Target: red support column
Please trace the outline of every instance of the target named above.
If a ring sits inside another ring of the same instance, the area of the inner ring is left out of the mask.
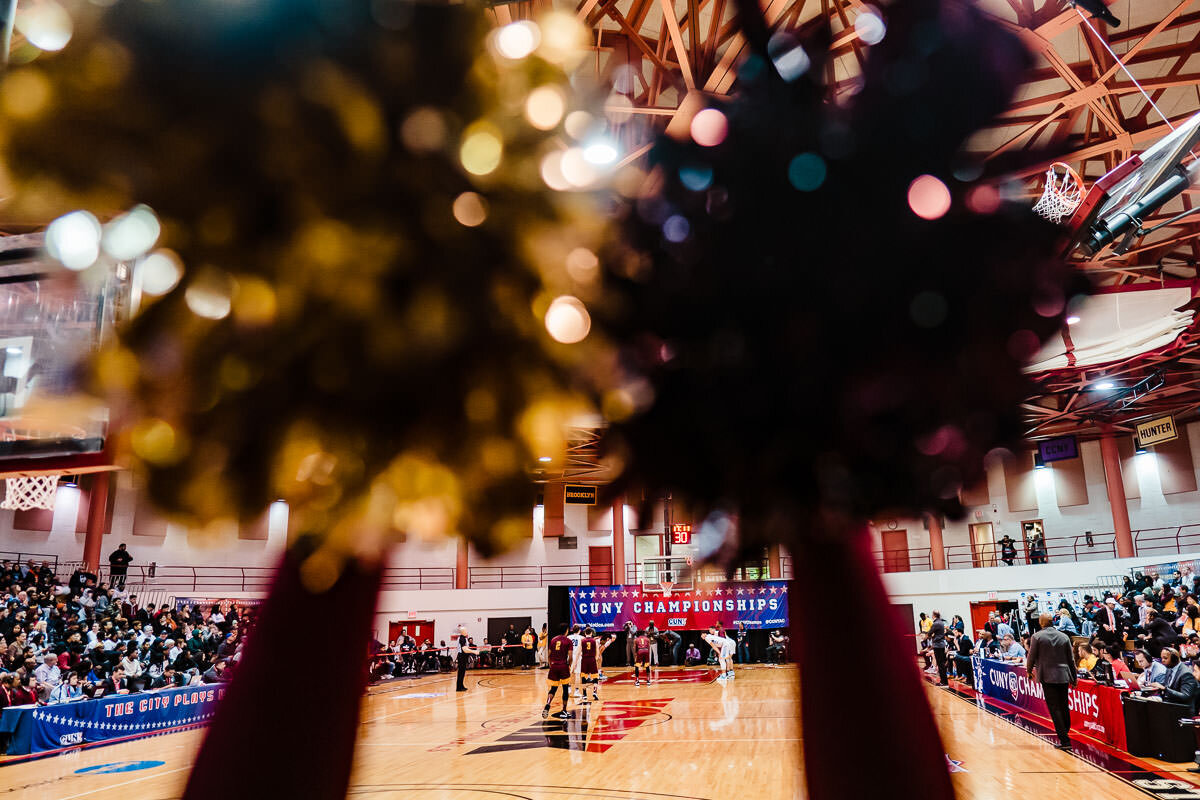
[[[778,579],[782,578],[782,572],[780,546],[777,544],[773,544],[768,549],[768,559],[769,577],[772,579]]]
[[[613,517],[613,539],[612,550],[613,554],[612,577],[613,584],[620,585],[625,584],[625,536],[624,513],[624,495],[619,495],[613,499],[612,511]]]
[[[1102,459],[1106,480],[1107,491],[1115,532],[1117,557],[1122,558],[1132,557],[1136,555],[1133,543],[1119,453],[1116,440],[1111,430],[1106,430],[1102,435],[1100,441]]]
[[[457,556],[455,576],[455,589],[464,589],[469,588],[469,557],[468,559],[469,547],[468,543],[465,538],[460,536],[457,542]]]
[[[99,569],[102,547],[102,538],[105,532],[110,481],[110,472],[102,471],[93,475],[89,498],[89,506],[83,554],[83,560],[87,569],[95,573]]]
[[[925,518],[928,529],[931,553],[931,569],[936,570],[946,570],[945,551],[943,540],[943,533],[940,516],[926,513]]]

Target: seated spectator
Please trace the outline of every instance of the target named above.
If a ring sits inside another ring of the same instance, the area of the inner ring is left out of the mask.
[[[15,688],[12,692],[12,700],[11,705],[35,705],[39,704],[39,687],[35,676],[31,672],[25,676],[18,678],[16,683]]]
[[[1137,678],[1123,658],[1120,649],[1116,647],[1112,647],[1105,650],[1101,650],[1101,657],[1107,661],[1114,681],[1120,680],[1125,681],[1127,685],[1132,685]]]
[[[103,690],[104,696],[130,694],[130,690],[123,667],[117,666],[112,672],[110,677],[100,682],[98,688]]]
[[[701,653],[697,648],[695,643],[693,642],[688,647],[685,654],[685,664],[688,666],[694,666],[700,664],[701,660]]]
[[[1097,662],[1097,657],[1093,652],[1091,646],[1084,642],[1080,642],[1076,647],[1076,666],[1078,671],[1083,672],[1091,673],[1094,669]]]
[[[1055,623],[1055,627],[1059,630],[1071,636],[1078,636],[1079,632],[1067,608],[1060,608]]]
[[[1200,690],[1189,666],[1184,665],[1178,651],[1172,648],[1164,648],[1161,652],[1162,664],[1165,668],[1163,676],[1157,680],[1149,683],[1144,689],[1158,694],[1164,701],[1186,705],[1194,711],[1196,702],[1196,695]]]
[[[48,704],[56,704],[69,702],[81,699],[84,697],[78,673],[70,672],[67,676],[66,680],[63,681],[51,691],[48,700]]]
[[[166,688],[174,688],[182,685],[177,674],[172,666],[166,665],[156,677],[152,677],[147,688],[155,690]]]
[[[1013,636],[1010,634],[1004,636],[1001,641],[1000,654],[1002,660],[1011,662],[1024,661],[1026,654],[1026,649],[1020,644],[1016,642]]]
[[[229,680],[228,676],[226,675],[227,663],[224,659],[220,659],[215,662],[211,668],[203,673],[202,680],[205,683],[218,683],[225,682]]]
[[[1135,662],[1142,671],[1137,675],[1136,688],[1144,690],[1154,683],[1159,683],[1166,673],[1166,668],[1152,658],[1148,651],[1143,649],[1135,652]]]
[[[775,630],[770,633],[769,641],[766,652],[768,662],[779,663],[782,659],[786,644],[788,640],[781,630]]]
[[[955,646],[956,650],[953,660],[958,677],[965,681],[970,686],[974,686],[974,672],[972,660],[976,647],[970,636],[963,632],[955,636]]]
[[[61,683],[61,677],[62,673],[58,665],[58,656],[48,653],[43,658],[43,663],[35,669],[34,674],[38,681],[48,687],[47,691],[52,690]]]

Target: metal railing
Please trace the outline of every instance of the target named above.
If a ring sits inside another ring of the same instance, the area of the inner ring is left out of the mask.
[[[1186,551],[1200,549],[1200,524],[1191,524],[1170,528],[1160,528],[1142,529],[1134,532],[1135,553],[1140,556],[1159,554],[1178,554]]]
[[[906,550],[872,551],[877,563],[884,573],[928,571],[933,569],[931,548],[913,548]]]
[[[1032,565],[1050,563],[1059,563],[1116,558],[1116,533],[1108,532],[1044,538],[1042,553],[1031,553],[1027,543],[1022,541],[1015,541],[1016,552],[1012,564]],[[946,546],[945,553],[947,569],[986,567],[1008,565],[1002,558],[1002,548],[998,543],[976,544],[968,543]]]
[[[58,574],[59,558],[57,555],[50,554],[15,551],[0,551],[0,561],[7,560],[15,563],[24,564],[32,559],[38,567],[44,562],[48,563],[55,572],[56,576]]]

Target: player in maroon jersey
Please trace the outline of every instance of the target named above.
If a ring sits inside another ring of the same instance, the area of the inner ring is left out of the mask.
[[[554,716],[564,718],[570,717],[567,709],[570,692],[571,673],[570,667],[573,644],[570,638],[566,635],[568,627],[565,622],[558,626],[558,635],[552,638],[548,644],[548,654],[549,668],[548,679],[549,689],[545,705],[542,712],[542,719],[548,718],[552,701],[559,687],[563,690],[563,709]]]
[[[598,700],[599,669],[598,664],[601,651],[600,643],[595,637],[595,630],[588,626],[583,632],[583,638],[580,645],[581,657],[580,677],[583,688],[583,701],[588,703],[586,689],[588,684],[592,684],[592,701]]]
[[[635,686],[640,685],[640,670],[644,668],[646,672],[646,683],[649,684],[651,675],[650,668],[650,650],[652,646],[652,642],[644,630],[638,630],[634,641],[635,649],[634,669],[635,677]]]

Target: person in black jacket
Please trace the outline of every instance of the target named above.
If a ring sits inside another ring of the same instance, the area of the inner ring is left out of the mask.
[[[956,639],[956,654],[954,658],[957,672],[960,677],[965,680],[968,686],[974,686],[974,680],[973,667],[971,658],[975,650],[975,644],[969,635],[963,632]]]
[[[1078,677],[1069,637],[1051,625],[1052,616],[1048,613],[1043,613],[1040,618],[1040,629],[1031,637],[1026,658],[1026,668],[1030,679],[1042,683],[1043,695],[1060,742],[1058,749],[1071,750],[1069,737],[1070,719],[1068,688],[1076,686]]]
[[[948,685],[947,676],[947,651],[949,644],[947,636],[947,627],[938,610],[932,611],[933,621],[930,631],[930,642],[933,649],[935,661],[937,666],[940,687]]]
[[[1170,623],[1155,610],[1151,609],[1146,613],[1147,619],[1144,633],[1138,635],[1139,644],[1154,652],[1160,652],[1174,643],[1177,635]]]
[[[1188,706],[1194,716],[1196,709],[1197,695],[1200,689],[1192,668],[1182,662],[1179,652],[1172,648],[1164,648],[1161,652],[1161,660],[1166,669],[1165,675],[1157,681],[1150,683],[1142,688],[1147,691],[1157,692],[1163,701]]]

